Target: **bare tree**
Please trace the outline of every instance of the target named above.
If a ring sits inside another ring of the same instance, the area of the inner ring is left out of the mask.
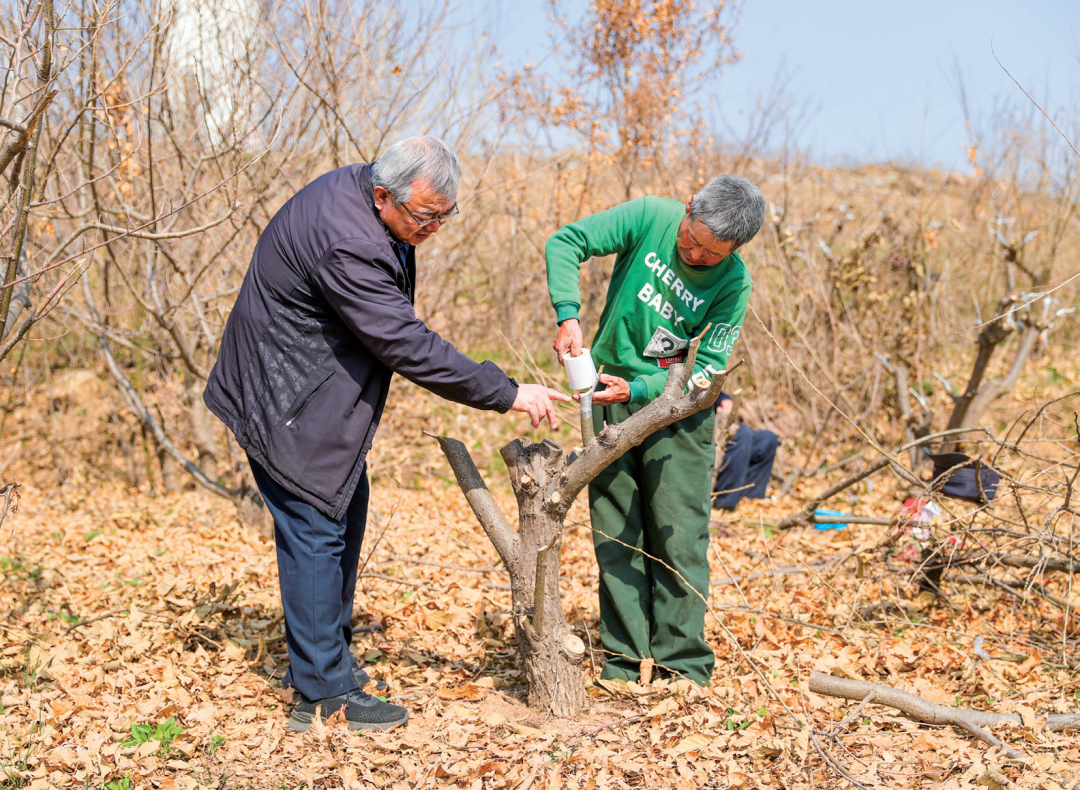
[[[434,131],[466,147],[487,121],[490,96],[475,78],[491,51],[447,62],[455,23],[440,0],[418,15],[378,3],[283,3],[263,9],[248,0],[229,0],[218,7],[204,0],[160,4],[142,0],[79,0],[66,11],[72,23],[63,28],[65,51],[73,53],[62,74],[63,86],[41,144],[48,157],[39,188],[45,195],[38,207],[53,246],[36,245],[30,268],[38,273],[71,257],[90,269],[81,304],[66,304],[62,314],[93,338],[127,413],[143,437],[146,478],[167,491],[183,485],[188,478],[238,503],[242,517],[264,532],[269,528],[243,455],[206,409],[201,393],[215,359],[225,321],[259,235],[278,206],[320,172],[349,161],[370,161],[398,137],[415,130]],[[436,255],[461,242],[438,240]]]
[[[714,376],[708,388],[688,387],[701,337],[691,341],[686,362],[671,366],[663,393],[625,422],[604,427],[596,437],[586,437],[583,453],[569,465],[560,446],[550,441],[535,443],[518,439],[501,449],[520,510],[518,530],[512,528],[483,481],[465,445],[453,438],[437,438],[475,515],[500,556],[510,576],[515,627],[523,666],[529,683],[529,704],[535,711],[559,717],[575,716],[583,708],[585,697],[579,668],[585,645],[572,634],[564,618],[559,591],[559,555],[566,514],[580,491],[612,462],[654,432],[714,404],[728,373]]]
[[[0,318],[4,321],[0,334],[1,341],[12,331],[22,309],[30,305],[25,264],[25,246],[30,208],[35,192],[35,180],[44,116],[56,94],[50,90],[54,78],[55,14],[52,0],[43,0],[34,6],[13,8],[14,16],[3,20],[8,56],[0,96],[0,125],[6,128],[0,155],[0,173],[7,176],[8,196],[0,211],[4,238],[0,260],[4,278],[0,298]],[[42,318],[54,305],[57,292],[53,292],[21,325],[12,337],[0,346],[0,360],[5,357],[33,324]]]

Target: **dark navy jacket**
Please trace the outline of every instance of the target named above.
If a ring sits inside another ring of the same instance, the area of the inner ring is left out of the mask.
[[[354,492],[385,403],[393,371],[441,396],[477,408],[506,412],[516,399],[517,385],[490,361],[474,363],[416,318],[412,303],[415,278],[415,252],[410,246],[404,265],[394,252],[390,238],[375,209],[369,165],[357,164],[334,170],[306,186],[282,207],[261,235],[235,305],[227,321],[218,358],[203,395],[207,406],[233,431],[240,446],[282,486],[331,517],[341,518]]]

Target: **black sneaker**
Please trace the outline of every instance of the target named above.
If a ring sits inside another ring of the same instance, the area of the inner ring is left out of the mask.
[[[358,663],[354,663],[354,675],[358,683],[360,690],[364,690],[369,683],[373,683],[373,688],[377,696],[385,694],[389,689],[388,684],[381,680],[373,680]]]
[[[309,729],[318,709],[320,719],[324,721],[338,710],[342,711],[350,730],[367,730],[371,729],[388,730],[405,723],[409,718],[409,712],[403,707],[386,703],[359,690],[353,690],[344,695],[312,701],[298,694],[300,701],[294,708],[288,722],[289,727],[295,731],[304,732]]]

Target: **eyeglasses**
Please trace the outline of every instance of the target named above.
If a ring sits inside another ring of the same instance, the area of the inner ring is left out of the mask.
[[[437,222],[444,224],[452,217],[459,213],[458,205],[455,203],[451,210],[444,215],[422,220],[415,215],[403,202],[401,206],[417,224],[418,228],[422,228],[432,223]]]

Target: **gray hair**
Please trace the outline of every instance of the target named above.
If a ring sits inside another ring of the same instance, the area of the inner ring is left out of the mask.
[[[455,199],[459,187],[461,170],[459,161],[454,151],[442,140],[432,135],[402,140],[396,143],[379,156],[372,166],[372,186],[382,186],[389,192],[395,204],[400,204],[411,200],[413,181],[420,180],[426,182],[433,191],[443,198]]]
[[[734,243],[736,249],[751,241],[765,220],[766,202],[760,190],[745,178],[729,174],[724,174],[713,179],[695,195],[691,203],[690,218],[702,222],[717,240]]]

